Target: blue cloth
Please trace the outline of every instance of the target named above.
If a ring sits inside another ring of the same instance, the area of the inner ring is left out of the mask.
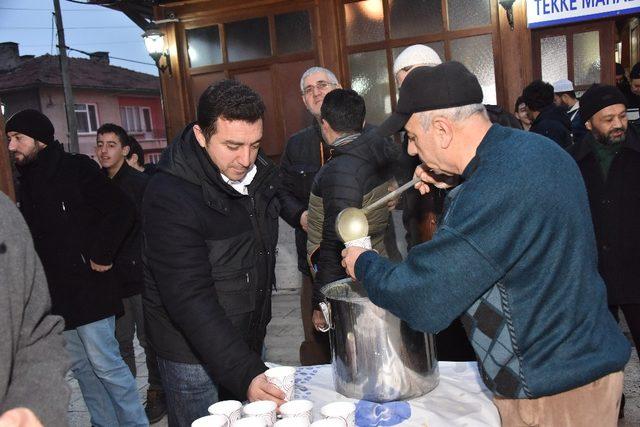
[[[393,426],[401,423],[411,417],[411,407],[409,403],[405,402],[390,402],[380,404],[373,402],[362,400],[357,402],[356,407],[356,413],[355,417],[357,426],[361,427],[386,426]]]
[[[71,369],[78,382],[91,417],[91,424],[98,427],[125,426],[149,426],[148,422],[138,394],[135,380],[120,354],[118,342],[115,337],[115,317],[112,316],[101,320],[81,326],[73,330],[68,330],[64,332],[67,343],[66,347],[70,355],[72,364]]]
[[[208,415],[208,407],[218,401],[218,389],[202,365],[174,362],[158,357],[158,364],[166,398],[169,427],[190,427],[192,422],[201,417]]]
[[[534,134],[493,125],[483,139],[474,157],[464,171],[462,184],[450,191],[439,227],[432,240],[413,247],[404,263],[395,264],[368,251],[358,258],[355,268],[357,278],[364,284],[372,301],[405,320],[415,329],[434,333],[443,329],[460,315],[478,359],[483,381],[497,395],[512,398],[534,398],[558,393],[584,385],[612,372],[622,370],[630,355],[630,345],[619,329],[607,308],[605,286],[598,272],[596,246],[585,187],[578,168],[570,155],[546,138]]]

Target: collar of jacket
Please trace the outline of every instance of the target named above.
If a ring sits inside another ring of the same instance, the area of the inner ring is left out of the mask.
[[[119,182],[125,177],[130,174],[130,171],[134,168],[131,168],[125,160],[119,169],[116,173],[111,179],[115,182]],[[108,178],[108,172],[106,168],[102,168],[102,170]]]
[[[55,140],[38,153],[36,159],[27,165],[21,166],[16,165],[17,170],[19,171],[20,175],[29,178],[37,176],[45,180],[52,178],[55,173],[64,152],[62,145],[56,140]]]
[[[212,161],[206,151],[198,143],[194,135],[192,123],[186,127],[180,136],[175,139],[165,151],[158,166],[159,170],[185,180],[201,187],[204,201],[207,206],[227,216],[229,209],[228,203],[232,199],[247,197],[239,193],[221,178],[219,169]],[[275,166],[263,156],[260,151],[256,160],[257,171],[256,176],[248,188],[249,196],[253,196],[268,176],[276,172]],[[275,186],[271,185],[266,191],[272,191],[275,195]],[[227,194],[227,198],[220,197],[220,192]]]
[[[546,120],[551,120],[556,121],[560,123],[566,128],[570,130],[571,128],[571,123],[568,116],[566,111],[563,107],[559,107],[553,104],[547,106],[540,110],[539,114],[536,118],[532,123],[532,127],[538,125],[541,121]]]
[[[572,153],[576,161],[580,161],[592,153],[593,149],[591,145],[595,138],[591,132],[588,132],[576,145],[575,143]],[[631,150],[640,153],[640,137],[636,128],[633,124],[629,123],[627,129],[625,141],[621,143],[621,148]]]

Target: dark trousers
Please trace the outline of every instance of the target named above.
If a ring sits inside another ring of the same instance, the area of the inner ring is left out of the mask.
[[[151,347],[147,344],[145,332],[143,310],[141,296],[140,294],[122,299],[125,313],[116,320],[115,333],[120,349],[120,354],[135,378],[137,373],[133,340],[136,334],[141,345],[144,348],[148,375],[149,388],[153,390],[162,390],[162,385],[155,353]]]
[[[312,365],[329,363],[331,359],[328,333],[322,333],[315,330],[312,320],[313,306],[312,300],[313,290],[312,280],[309,276],[303,275],[303,281],[300,294],[300,302],[301,312],[304,334],[304,342],[301,343],[299,352],[301,365],[305,366]]]
[[[621,305],[610,305],[609,309],[618,323],[620,322],[619,312],[622,311],[629,328],[634,343],[639,356],[640,354],[640,304],[625,304]]]
[[[158,363],[165,392],[169,427],[190,427],[193,421],[208,414],[208,407],[218,401],[218,388],[202,365],[174,362],[158,357]]]

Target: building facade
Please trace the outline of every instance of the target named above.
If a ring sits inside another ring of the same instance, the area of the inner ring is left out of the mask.
[[[145,161],[154,163],[158,160],[161,152],[167,143],[160,94],[160,85],[157,77],[110,65],[107,52],[94,53],[90,59],[70,58],[69,68],[74,98],[79,148],[79,152],[95,159],[96,131],[103,123],[115,123],[123,127],[140,142],[145,152]],[[21,109],[31,108],[40,111],[52,121],[56,131],[56,138],[68,148],[69,138],[64,97],[61,80],[58,56],[44,55],[39,57],[19,56],[17,43],[0,43],[0,98],[4,106],[6,119]]]
[[[574,79],[579,92],[595,82],[613,83],[616,59],[629,69],[638,59],[638,18],[624,10],[612,14],[593,14],[579,23],[569,19],[538,23],[539,28],[528,28],[533,12],[528,7],[539,5],[551,14],[553,4],[564,3],[547,0],[506,2],[495,0],[253,0],[241,2],[230,0],[182,0],[178,1],[161,1],[152,9],[155,19],[166,36],[171,69],[161,73],[167,119],[168,134],[175,135],[184,124],[194,120],[197,98],[209,84],[221,78],[234,78],[250,85],[262,95],[267,106],[264,147],[267,154],[278,157],[288,136],[307,125],[312,118],[304,111],[300,98],[299,78],[304,70],[313,65],[320,65],[333,70],[344,85],[358,91],[367,101],[367,121],[376,125],[395,108],[397,92],[392,74],[393,59],[407,46],[421,42],[433,47],[443,59],[460,61],[479,77],[485,97],[484,102],[501,105],[510,110],[524,87],[537,77],[551,82],[561,78]],[[565,3],[595,6],[596,1],[577,0]],[[512,3],[512,25],[502,3]]]

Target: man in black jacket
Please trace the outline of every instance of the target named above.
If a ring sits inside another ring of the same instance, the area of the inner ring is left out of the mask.
[[[532,124],[529,131],[534,132],[549,138],[566,150],[573,144],[573,139],[571,129],[571,123],[565,109],[554,104],[554,90],[553,86],[540,80],[536,80],[527,86],[523,91],[522,95],[524,102],[527,107]]]
[[[134,378],[122,359],[114,333],[115,316],[123,312],[113,265],[116,253],[132,224],[134,216],[134,207],[123,192],[110,182],[94,161],[83,155],[72,155],[64,152],[60,143],[54,139],[54,128],[47,117],[35,110],[23,110],[10,117],[5,129],[9,138],[9,150],[13,155],[19,174],[20,191],[19,196],[20,208],[31,231],[35,247],[44,267],[52,300],[52,313],[61,315],[65,319],[67,347],[72,363],[71,369],[78,381],[90,414],[92,425],[98,426],[127,425],[143,426],[149,424],[140,403]]]
[[[186,127],[182,133],[164,152],[157,171],[147,187],[143,205],[143,252],[145,263],[145,287],[143,297],[148,339],[156,352],[165,393],[170,426],[190,426],[192,421],[207,414],[207,407],[218,400],[220,386],[240,400],[271,400],[282,404],[283,392],[267,382],[264,372],[266,368],[260,357],[267,326],[271,316],[271,292],[275,285],[275,258],[278,233],[279,202],[276,197],[278,182],[278,169],[259,152],[262,133],[264,105],[258,94],[248,87],[232,80],[224,80],[210,86],[200,97],[197,110],[197,122]]]
[[[341,87],[335,75],[330,70],[320,67],[312,67],[303,73],[300,83],[302,101],[313,118],[313,123],[290,137],[286,144],[280,165],[283,180],[278,195],[282,205],[280,215],[295,231],[295,240],[298,259],[298,269],[303,275],[300,297],[301,314],[305,340],[300,346],[300,361],[302,365],[311,365],[327,363],[330,359],[329,346],[327,335],[316,332],[311,321],[312,311],[312,283],[306,255],[308,202],[314,177],[322,165],[330,158],[331,148],[323,139],[319,125],[321,105],[326,94],[336,88]]]
[[[336,218],[343,209],[350,207],[363,208],[386,194],[393,178],[392,163],[397,160],[398,152],[392,157],[384,149],[384,139],[373,130],[362,134],[366,111],[364,99],[353,90],[337,89],[327,94],[321,109],[321,127],[324,138],[331,146],[333,153],[333,158],[321,168],[314,180],[309,201],[309,220],[307,250],[307,255],[314,274],[314,307],[323,299],[318,289],[325,285],[348,276],[341,264],[341,251],[345,248],[336,231]],[[385,233],[390,219],[390,212],[385,204],[367,214],[372,247],[386,257]],[[325,324],[324,318],[319,309],[314,308],[313,322],[317,330],[323,328]]]
[[[581,98],[580,114],[587,120],[586,125],[590,132],[571,151],[578,164],[587,188],[598,250],[598,266],[607,288],[607,303],[615,318],[619,320],[619,311],[623,312],[637,350],[640,354],[640,288],[637,282],[640,275],[640,149],[640,136],[636,128],[628,124],[626,113],[626,99],[623,93],[613,86],[596,84],[589,88]]]
[[[554,93],[554,103],[555,105],[566,109],[566,113],[569,118],[571,126],[571,131],[575,142],[580,141],[584,136],[588,132],[582,119],[579,113],[580,103],[577,99],[573,84],[574,83],[567,79],[561,79],[553,83]]]
[[[131,149],[131,140],[123,128],[111,123],[105,123],[97,131],[96,156],[107,176],[125,193],[136,208],[135,222],[118,252],[114,264],[114,268],[120,289],[125,314],[117,318],[115,332],[123,359],[135,378],[137,373],[133,340],[136,334],[141,345],[145,351],[149,385],[145,410],[150,423],[158,422],[166,412],[160,376],[158,370],[156,356],[147,344],[144,329],[144,319],[142,307],[143,273],[142,254],[141,214],[143,196],[149,177],[145,174],[134,169],[127,164],[126,157]]]

